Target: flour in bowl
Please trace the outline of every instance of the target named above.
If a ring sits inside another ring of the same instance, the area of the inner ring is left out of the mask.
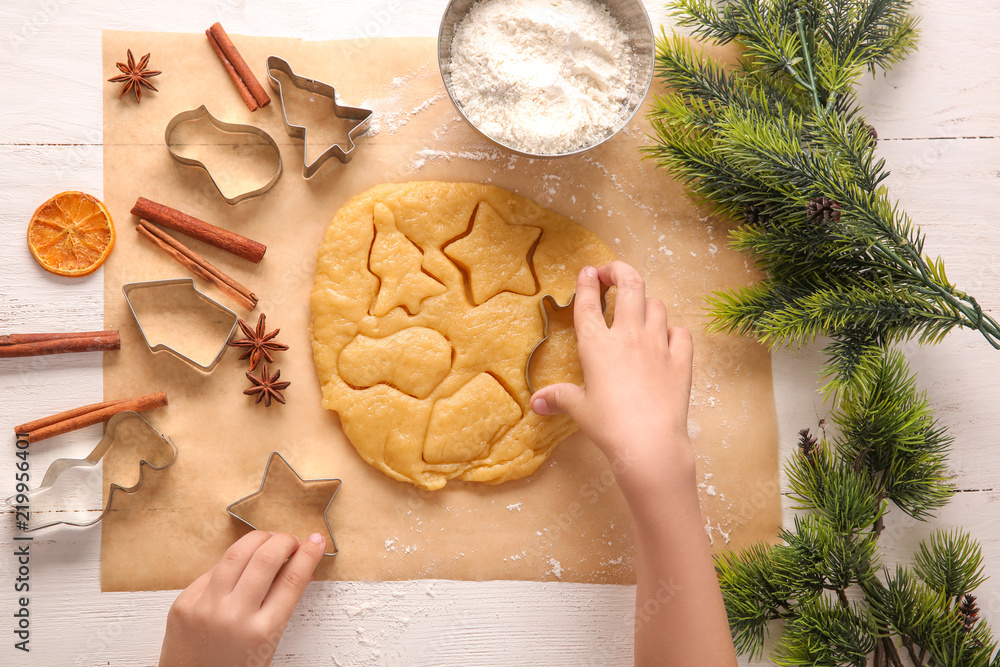
[[[466,115],[484,133],[499,142],[522,151],[543,154],[564,154],[600,141],[617,128],[627,110],[632,68],[632,56],[628,37],[605,6],[594,0],[479,0],[459,24],[454,35],[450,65],[452,92]]]

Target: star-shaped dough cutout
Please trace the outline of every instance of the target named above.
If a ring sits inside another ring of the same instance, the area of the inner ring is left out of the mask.
[[[402,306],[412,315],[419,311],[420,303],[426,298],[443,294],[446,290],[445,286],[422,270],[423,253],[396,227],[394,214],[385,204],[379,203],[374,206],[374,223],[376,231],[369,260],[369,268],[380,280],[380,288],[376,299],[370,310],[371,315],[382,317],[395,307]]]
[[[510,225],[487,203],[481,201],[474,215],[470,233],[442,248],[446,255],[462,267],[467,275],[470,295],[474,305],[478,306],[502,291],[506,291],[530,296],[536,293],[536,283],[528,259],[528,254],[542,232],[540,228],[526,225]]]
[[[259,490],[230,504],[227,508],[229,514],[254,529],[290,533],[305,541],[312,532],[322,532],[322,525],[329,536],[325,556],[335,556],[337,550],[328,516],[329,509],[341,485],[341,479],[314,479],[306,480],[299,476],[279,452],[271,452]]]

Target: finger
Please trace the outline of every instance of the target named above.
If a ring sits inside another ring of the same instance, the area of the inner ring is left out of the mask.
[[[173,607],[184,607],[193,605],[201,598],[207,588],[216,568],[213,567],[201,575],[180,593],[173,604]]]
[[[687,329],[680,327],[672,326],[667,329],[668,347],[672,357],[676,356],[690,365],[693,359],[693,343],[691,334]]]
[[[298,547],[300,543],[297,537],[286,533],[279,533],[260,546],[253,555],[232,592],[232,597],[238,604],[250,609],[258,609],[272,585],[278,572]]]
[[[270,534],[263,531],[252,531],[230,546],[214,569],[215,571],[208,586],[208,594],[220,597],[225,596],[232,592],[250,560],[259,547],[270,538]]]
[[[645,321],[647,328],[653,331],[661,332],[665,333],[668,328],[668,319],[666,307],[661,300],[647,296],[646,300]]]
[[[604,283],[616,287],[615,310],[613,325],[622,325],[636,327],[644,324],[646,303],[645,290],[645,284],[642,277],[633,267],[622,261],[615,261],[598,268],[600,280]]]
[[[535,413],[541,415],[550,415],[566,413],[571,415],[575,420],[583,415],[585,393],[583,387],[570,383],[561,383],[547,386],[537,391],[531,398],[530,405]]]
[[[313,533],[307,541],[301,543],[298,548],[282,568],[262,603],[261,608],[272,620],[272,627],[284,627],[298,603],[316,568],[324,555],[326,540],[320,533]]]
[[[574,305],[574,325],[578,341],[585,339],[595,331],[607,330],[607,325],[604,319],[603,309],[601,305],[600,283],[598,271],[595,267],[588,266],[583,268],[578,275]]]

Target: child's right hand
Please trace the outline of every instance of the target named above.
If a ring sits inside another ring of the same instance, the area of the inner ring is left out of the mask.
[[[663,482],[665,477],[693,482],[694,462],[687,431],[687,418],[692,376],[692,341],[688,330],[668,326],[666,308],[660,300],[646,297],[643,279],[632,266],[617,260],[599,268],[585,267],[578,276],[574,313],[579,355],[584,374],[585,388],[569,383],[546,386],[535,393],[531,400],[532,409],[539,414],[569,413],[590,439],[608,456],[623,492],[640,491]],[[600,283],[617,287],[613,326],[606,326],[600,303]]]
[[[646,297],[642,277],[630,266],[620,261],[597,268],[587,267],[579,274],[574,313],[578,347],[586,387],[563,383],[544,387],[532,396],[531,407],[538,414],[569,413],[583,430],[607,455],[635,522],[636,578],[635,662],[636,666],[695,665],[702,667],[733,667],[737,664],[724,605],[706,536],[695,481],[695,462],[686,427],[692,375],[692,345],[690,333],[681,328],[668,326],[665,307],[659,300]],[[617,286],[614,320],[610,329],[605,323],[600,304],[600,283]]]

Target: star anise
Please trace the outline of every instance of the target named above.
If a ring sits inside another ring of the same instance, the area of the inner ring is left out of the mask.
[[[131,50],[127,49],[127,63],[116,62],[117,67],[123,73],[107,80],[116,83],[124,83],[119,99],[134,89],[137,102],[141,102],[141,88],[145,87],[158,92],[156,87],[147,79],[161,74],[161,71],[146,69],[150,56],[149,52],[136,63]]]
[[[287,381],[279,382],[280,374],[280,370],[275,372],[272,377],[269,373],[266,361],[262,368],[261,377],[257,377],[248,372],[246,375],[253,385],[242,393],[249,395],[256,395],[255,405],[263,400],[265,407],[269,407],[271,403],[272,399],[280,403],[285,404],[285,400],[281,392],[287,388],[291,383]]]
[[[287,345],[281,344],[273,340],[281,330],[277,329],[265,335],[265,314],[260,314],[255,331],[243,320],[239,318],[238,323],[246,338],[229,342],[228,346],[248,348],[241,356],[239,360],[250,359],[250,371],[255,370],[262,358],[268,363],[273,363],[272,351],[283,351],[288,349]]]

